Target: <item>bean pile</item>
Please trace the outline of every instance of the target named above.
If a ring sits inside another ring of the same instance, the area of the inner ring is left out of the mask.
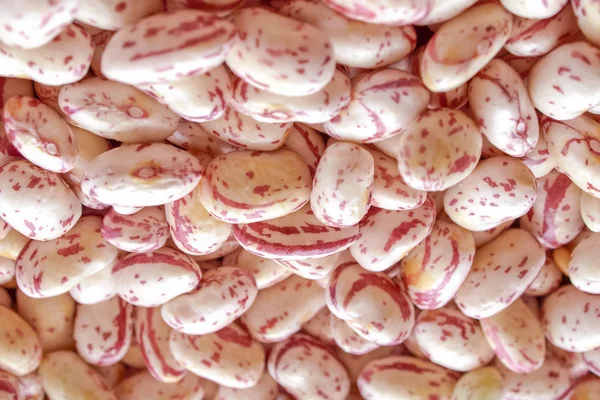
[[[600,172],[600,1],[594,0],[5,0],[0,2],[0,375],[0,400],[600,400]]]

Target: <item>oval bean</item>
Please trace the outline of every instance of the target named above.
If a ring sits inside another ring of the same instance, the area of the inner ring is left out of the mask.
[[[168,231],[169,226],[165,217],[165,212],[158,207],[146,207],[141,210],[129,216],[124,216],[117,213],[112,209],[103,217],[102,221],[101,232],[102,236],[107,242],[123,251],[141,253],[157,250],[165,245],[169,236]]]
[[[0,319],[4,322],[0,326],[0,335],[3,339],[0,343],[0,368],[9,373],[18,376],[26,375],[34,371],[39,367],[42,360],[42,349],[40,341],[36,332],[24,319],[15,312],[8,308],[0,305]]]

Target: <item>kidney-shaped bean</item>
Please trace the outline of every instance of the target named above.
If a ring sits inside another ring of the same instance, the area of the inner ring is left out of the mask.
[[[552,292],[559,287],[563,278],[563,274],[554,261],[551,254],[547,251],[545,263],[538,274],[525,291],[524,294],[528,296],[545,296]]]
[[[453,390],[451,400],[479,399],[492,400],[502,400],[504,395],[503,384],[503,380],[502,376],[498,370],[492,367],[484,367],[465,374],[458,380]]]
[[[17,313],[6,307],[0,305],[0,319],[4,322],[0,326],[0,335],[3,339],[0,343],[0,368],[5,371],[18,376],[22,376],[30,373],[37,369],[42,359],[42,348],[37,334],[31,326],[21,317]]]
[[[101,233],[105,240],[121,250],[129,252],[141,253],[156,250],[164,246],[169,236],[168,226],[164,211],[158,207],[146,207],[136,213],[126,216],[118,214],[113,208],[104,216],[102,222]]]
[[[137,22],[143,17],[163,11],[163,2],[160,0],[147,0],[143,2],[138,2],[134,0],[86,0],[85,2],[79,3],[76,14],[76,20],[100,29],[111,30],[117,30]]]
[[[77,303],[82,304],[95,304],[109,299],[117,295],[112,283],[111,278],[112,264],[96,273],[80,280],[78,284],[69,291],[70,294]],[[113,264],[119,261],[117,260]]]
[[[328,311],[329,318],[329,322],[328,326],[330,333],[334,340],[334,343],[343,351],[350,354],[359,355],[368,353],[380,347],[379,344],[367,340],[358,334],[343,320]],[[308,331],[305,325],[304,330]]]
[[[157,380],[147,371],[143,371],[131,376],[119,383],[115,388],[115,392],[119,400],[135,400],[139,399],[152,400],[175,399],[196,400],[209,399],[211,398],[205,389],[207,381],[200,377],[190,373],[185,375],[182,380],[176,383],[165,383]]]
[[[568,1],[569,0],[500,0],[500,3],[511,13],[524,18],[539,19],[548,18],[553,16],[559,12]]]
[[[263,289],[272,286],[277,283],[290,276],[293,273],[287,269],[282,267],[275,261],[255,255],[247,251],[242,248],[238,248],[223,257],[223,265],[233,266],[247,270],[253,275],[258,289]]]
[[[596,233],[592,233],[576,245],[571,254],[568,266],[568,275],[572,284],[581,291],[593,294],[600,294],[600,273],[598,273],[597,263],[599,251],[600,239],[600,234]]]

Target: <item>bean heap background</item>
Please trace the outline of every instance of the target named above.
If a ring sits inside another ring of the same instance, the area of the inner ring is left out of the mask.
[[[600,397],[600,183],[600,2],[593,0],[3,0],[0,11],[0,400],[586,400]]]

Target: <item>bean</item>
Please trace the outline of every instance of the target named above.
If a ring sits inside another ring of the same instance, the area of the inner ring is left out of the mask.
[[[547,251],[545,263],[538,274],[525,291],[524,294],[528,296],[544,296],[549,294],[559,287],[563,277],[561,270],[557,267],[550,253]]]
[[[0,327],[0,334],[3,339],[0,343],[0,368],[9,373],[18,376],[26,375],[36,370],[40,365],[42,358],[42,349],[40,341],[37,334],[31,326],[21,317],[15,312],[3,306],[0,306],[0,318],[4,322]]]
[[[423,3],[412,0],[403,0],[399,1],[387,0],[378,0],[366,4],[357,0],[325,0],[325,3],[334,10],[345,15],[349,18],[358,20],[374,24],[393,25],[406,25],[415,23],[427,17],[431,11],[433,1],[429,0]]]
[[[117,294],[111,282],[111,277],[112,265],[111,265],[79,281],[79,283],[68,292],[78,304],[94,304],[111,299]],[[113,264],[119,261],[117,260]]]
[[[600,232],[600,201],[598,198],[591,195],[582,191],[580,203],[581,216],[586,227],[590,230],[594,232]]]
[[[154,142],[162,140],[170,136],[176,129],[179,120],[179,116],[152,98],[132,87],[121,83],[98,78],[87,78],[74,84],[64,86],[60,91],[58,102],[61,109],[76,125],[97,135],[126,143]]]
[[[20,395],[23,400],[43,400],[45,395],[44,391],[42,387],[41,379],[37,371],[20,377],[17,377],[18,381],[18,390]]]
[[[311,319],[305,323],[302,327],[303,331],[327,345],[335,345],[335,339],[333,335],[331,324],[331,313],[327,307],[325,307],[320,311]]]
[[[581,291],[588,293],[596,294],[600,293],[600,286],[598,282],[599,277],[596,277],[595,258],[596,246],[600,237],[597,233],[592,233],[575,246],[572,252],[568,266],[568,273],[572,284]]]
[[[247,251],[242,248],[238,248],[223,257],[223,265],[229,265],[244,269],[250,272],[255,279],[256,287],[260,290],[274,285],[290,276],[293,273],[282,267],[276,262],[253,254]]]
[[[219,139],[205,131],[199,124],[194,123],[181,119],[176,130],[166,139],[173,144],[188,150],[192,149],[206,153],[213,157],[226,153],[238,150],[240,148]]]
[[[443,307],[453,298],[470,271],[475,253],[475,244],[472,236],[469,232],[455,224],[438,220],[433,226],[431,233],[407,254],[400,262],[402,280],[414,305],[425,310]]]
[[[78,21],[88,24],[101,29],[110,30],[117,30],[137,22],[142,18],[163,10],[163,6],[161,0],[148,0],[141,3],[133,0],[87,0],[83,3],[79,4],[75,16]]]
[[[121,29],[109,41],[102,56],[102,73],[111,80],[132,85],[172,82],[201,75],[222,64],[228,52],[233,49],[236,38],[235,27],[231,22],[217,18],[205,12],[185,9],[167,13],[160,13],[142,19],[127,29]]]
[[[143,398],[147,400],[157,400],[182,398],[188,400],[203,400],[205,393],[202,378],[188,373],[182,380],[177,383],[172,383],[168,384],[157,381],[148,371],[143,371],[129,377],[123,381],[115,388],[115,392],[120,400],[134,400]]]
[[[500,373],[494,367],[483,367],[465,374],[458,380],[456,385],[453,390],[451,400],[477,399],[496,400],[503,400],[503,379]]]
[[[306,125],[294,123],[290,129],[289,134],[282,148],[292,151],[302,158],[309,168],[311,176],[314,178],[318,164],[325,150],[325,144],[321,134],[314,129]]]
[[[16,270],[16,265],[15,261],[5,257],[0,257],[0,284],[4,284],[10,282],[14,278]]]
[[[216,15],[223,16],[229,15],[234,12],[238,9],[243,6],[246,0],[174,0],[174,3],[182,7],[197,9],[212,13]]]
[[[539,19],[548,18],[553,16],[559,12],[568,1],[569,0],[552,0],[548,1],[532,0],[500,0],[500,2],[507,10],[516,15],[524,18]]]
[[[112,365],[100,367],[96,365],[95,370],[100,373],[102,377],[108,385],[109,387],[113,388],[124,379],[127,371],[127,367],[121,362]]]
[[[515,220],[511,219],[506,221],[502,223],[496,227],[492,228],[482,231],[475,232],[471,232],[473,238],[475,243],[476,249],[488,243],[510,228]]]
[[[400,136],[397,149],[398,167],[404,181],[410,186],[416,189],[428,191],[441,191],[455,185],[469,175],[476,166],[480,156],[482,146],[481,135],[475,123],[461,111],[442,108],[426,111],[410,124]]]
[[[111,265],[117,260],[118,250],[103,239],[100,233],[101,217],[90,215],[82,217],[68,234],[47,242],[30,240],[18,256],[16,265],[17,271],[16,278],[20,289],[29,297],[40,298],[56,296],[67,292],[77,285],[80,281]]]
[[[191,335],[203,335],[215,332],[226,327],[246,312],[252,305],[257,296],[258,290],[252,274],[248,271],[240,268],[224,266],[219,268],[205,272],[202,279],[194,291],[180,296],[164,304],[161,309],[162,318],[166,324],[178,331]]]
[[[171,335],[169,344],[173,355],[178,362],[192,373],[210,380],[220,385],[235,388],[246,388],[255,386],[258,382],[263,373],[265,361],[265,353],[260,343],[256,342],[239,326],[233,324],[214,333],[206,335],[187,335],[179,332],[173,331]]]
[[[164,246],[168,238],[168,226],[164,211],[158,207],[146,207],[139,211],[129,216],[123,216],[117,213],[112,209],[103,217],[102,221],[101,232],[102,236],[107,242],[123,251],[142,253],[156,250]]]
[[[358,334],[343,320],[337,317],[333,314],[329,312],[329,328],[335,344],[343,351],[350,354],[360,355],[368,353],[380,347],[377,343],[372,342],[362,337]]]
[[[263,373],[263,375],[255,386],[251,388],[241,389],[232,388],[225,386],[219,386],[218,391],[216,394],[215,400],[227,400],[239,398],[242,398],[246,400],[277,400],[278,386],[274,379],[267,373]]]
[[[124,257],[113,266],[111,276],[113,286],[119,297],[132,304],[139,307],[154,307],[165,303],[180,295],[192,291],[198,284],[202,275],[201,271],[197,264],[186,255],[170,248],[166,247],[155,251],[144,253],[131,253]]]
[[[577,18],[577,22],[579,27],[587,39],[596,45],[600,44],[600,30],[598,24],[598,18],[600,18],[600,11],[594,6],[593,1],[587,0],[583,0],[579,1],[575,1],[571,2],[575,14]]]
[[[307,96],[320,90],[334,77],[335,63],[332,45],[324,32],[310,25],[288,18],[258,7],[249,7],[241,10],[232,18],[238,31],[239,39],[227,55],[226,62],[233,73],[244,80],[252,86],[278,94],[289,96]],[[292,48],[298,50],[302,55],[297,52],[289,53],[284,50]]]

